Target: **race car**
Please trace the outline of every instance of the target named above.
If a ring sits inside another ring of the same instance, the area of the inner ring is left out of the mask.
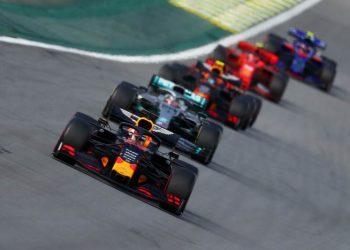
[[[172,152],[165,154],[158,151],[161,140],[151,132],[154,125],[150,120],[142,117],[137,120],[135,124],[127,123],[121,123],[118,129],[113,130],[106,119],[101,118],[97,120],[85,114],[77,112],[68,123],[58,140],[54,148],[53,153],[54,158],[58,159],[66,163],[93,173],[102,179],[118,187],[122,187],[126,190],[158,204],[162,208],[177,215],[181,215],[185,209],[195,184],[198,173],[198,169],[191,165],[178,159],[178,155]]]
[[[262,104],[261,100],[253,96],[244,94],[245,90],[241,89],[241,79],[234,76],[225,74],[224,70],[225,64],[220,61],[207,62],[197,61],[197,63],[191,67],[177,63],[163,65],[158,74],[181,85],[192,90],[195,93],[205,98],[208,102],[206,109],[208,115],[213,118],[224,123],[237,130],[244,130],[252,126],[255,122],[260,112]]]
[[[244,90],[250,90],[263,96],[268,99],[277,103],[280,101],[286,89],[289,79],[288,75],[282,71],[278,70],[275,65],[278,61],[278,57],[270,52],[246,41],[240,41],[237,46],[237,48],[229,47],[225,47],[220,45],[213,51],[212,56],[213,60],[209,61],[220,60],[226,63],[225,69],[225,73],[234,75],[242,80],[241,88]]]
[[[272,33],[268,34],[264,42],[264,48],[278,56],[279,60],[276,65],[281,69],[285,70],[292,76],[305,82],[314,84],[327,93],[331,90],[336,74],[337,68],[337,63],[334,61],[326,57],[321,55],[321,50],[326,50],[326,42],[319,39],[311,31],[305,32],[296,28],[291,28],[288,33],[288,34],[294,38],[294,41],[290,43],[284,38]]]
[[[219,125],[207,119],[206,114],[200,111],[207,103],[205,99],[189,90],[184,88],[154,74],[151,79],[148,88],[143,87],[139,87],[127,82],[120,83],[114,90],[108,100],[102,112],[103,117],[116,122],[125,121],[129,121],[130,117],[127,112],[137,115],[145,116],[152,120],[159,129],[155,131],[164,143],[171,147],[175,144],[180,151],[188,154],[194,159],[204,164],[210,163],[219,143],[223,128]],[[161,133],[163,128],[174,134]]]

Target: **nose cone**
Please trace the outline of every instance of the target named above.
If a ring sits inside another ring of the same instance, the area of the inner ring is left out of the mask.
[[[114,171],[123,176],[127,177],[131,179],[133,176],[136,170],[137,166],[136,164],[132,164],[125,161],[120,157],[118,157],[112,168],[112,171]]]

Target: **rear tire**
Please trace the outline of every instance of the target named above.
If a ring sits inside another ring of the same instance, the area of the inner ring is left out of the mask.
[[[178,197],[182,200],[182,204],[179,206],[172,205],[167,203],[160,204],[160,207],[168,211],[177,215],[181,215],[183,212],[187,204],[193,189],[196,179],[197,175],[192,171],[181,166],[174,166],[165,192],[168,194],[174,195]]]
[[[286,40],[280,36],[273,33],[269,33],[266,38],[264,42],[264,49],[270,52],[275,54],[280,50],[281,46]]]
[[[285,91],[289,80],[289,76],[287,74],[283,73],[275,73],[272,77],[269,85],[270,95],[270,100],[276,103],[278,103],[281,99]]]
[[[333,84],[336,74],[336,69],[337,65],[336,62],[333,61],[327,58],[323,57],[322,59],[323,61],[323,65],[320,77],[321,85],[322,83],[321,89],[326,92],[330,92],[331,88],[332,88]]]
[[[175,63],[171,64],[167,64],[162,66],[157,74],[161,77],[176,83],[181,84],[182,82],[183,77],[185,76],[189,69],[186,65],[178,63]]]
[[[226,61],[226,52],[227,48],[221,45],[218,45],[214,50],[211,55],[212,58],[216,60],[218,60],[224,62]]]
[[[117,106],[123,109],[128,110],[129,110],[136,99],[138,91],[136,86],[127,82],[122,82],[115,88],[107,102],[102,112],[102,114],[104,118],[108,118],[110,115],[112,111],[114,106]]]
[[[175,75],[171,66],[172,65],[166,64],[164,65],[163,65],[160,69],[158,73],[159,76],[168,80],[173,81],[174,79],[174,75]]]

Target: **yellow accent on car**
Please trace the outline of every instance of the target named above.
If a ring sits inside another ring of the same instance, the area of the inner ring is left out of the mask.
[[[148,178],[144,175],[141,175],[138,180],[138,184],[141,184],[146,182]]]
[[[150,132],[152,131],[154,127],[154,123],[152,122],[153,121],[144,117],[140,117],[140,119],[139,117],[135,123],[136,126],[139,126],[149,131]],[[149,127],[145,127],[146,124]]]
[[[114,164],[112,171],[116,171],[119,174],[126,177],[132,178],[134,174],[135,170],[132,168],[132,164],[129,163],[123,160],[119,157],[118,158]]]
[[[306,33],[308,37],[313,38],[315,37],[315,34],[313,32],[309,31],[306,32],[308,33]]]
[[[101,159],[102,166],[105,167],[106,167],[109,161],[109,158],[105,156],[104,155]]]
[[[257,48],[264,48],[264,43],[262,42],[258,42],[255,44]]]
[[[220,66],[225,66],[225,63],[221,61],[217,60],[216,59],[215,63]]]
[[[217,70],[218,71],[220,75],[224,74],[224,69],[225,63],[221,61],[217,60],[216,60],[214,65],[212,66],[211,71]]]

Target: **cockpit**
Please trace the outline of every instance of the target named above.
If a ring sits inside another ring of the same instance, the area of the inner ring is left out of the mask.
[[[167,105],[173,108],[182,110],[183,111],[189,110],[192,106],[191,102],[186,99],[180,95],[179,95],[174,91],[169,90],[165,89],[161,89],[160,92],[160,99],[162,103]]]
[[[124,142],[125,143],[133,145],[144,151],[156,152],[158,149],[160,145],[160,140],[154,135],[150,132],[140,127],[130,124],[125,123],[121,123],[119,127],[119,131],[118,135]]]
[[[296,51],[302,55],[306,57],[313,57],[316,53],[316,48],[307,43],[303,41],[295,41],[293,45]]]

